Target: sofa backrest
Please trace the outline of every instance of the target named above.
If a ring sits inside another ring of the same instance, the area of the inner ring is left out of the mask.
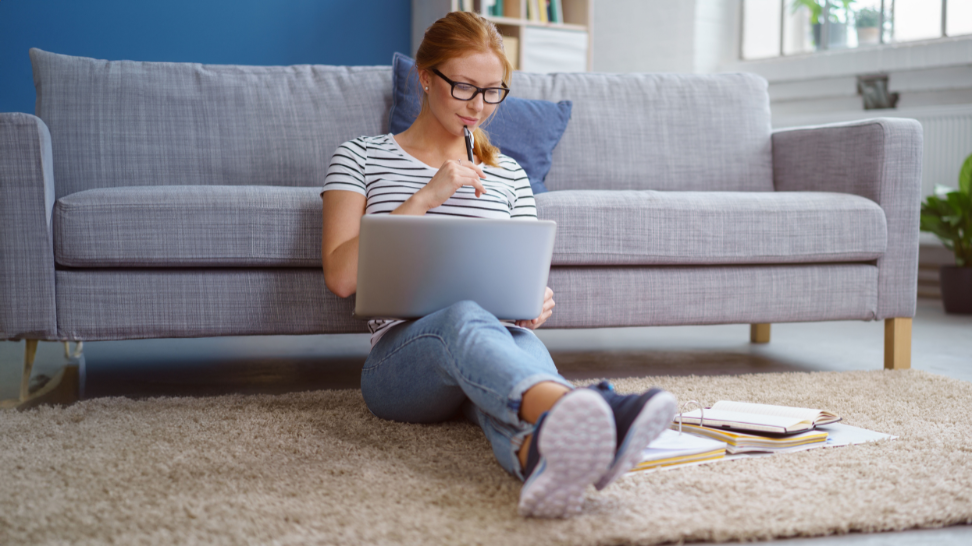
[[[92,188],[157,185],[242,185],[321,186],[333,151],[346,139],[387,132],[391,95],[391,67],[285,66],[273,67],[118,61],[106,61],[30,50],[37,93],[36,114],[49,126],[53,142],[56,197]]]
[[[572,116],[562,139],[554,151],[552,167],[545,182],[549,190],[583,189],[727,191],[773,191],[770,112],[767,82],[759,75],[738,73],[703,75],[681,74],[644,74],[569,73],[549,74],[514,73],[511,93],[524,99],[573,100]]]
[[[56,197],[92,188],[158,185],[241,185],[322,186],[331,155],[340,143],[357,136],[387,133],[391,95],[391,67],[381,66],[351,67],[308,65],[270,67],[96,60],[31,50],[39,116],[48,126],[52,135]],[[573,100],[573,116],[555,152],[546,184],[550,190],[587,189],[717,190],[772,191],[769,103],[765,79],[749,74],[698,75],[565,73],[548,75],[517,72],[512,83],[513,93],[526,99]]]

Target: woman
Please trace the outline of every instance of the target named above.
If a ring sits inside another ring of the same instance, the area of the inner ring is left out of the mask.
[[[524,482],[518,508],[524,516],[565,517],[579,512],[588,484],[601,489],[632,468],[646,444],[669,425],[674,415],[675,399],[657,388],[641,395],[619,396],[605,383],[586,389],[576,389],[560,375],[542,342],[532,333],[552,315],[554,293],[547,287],[540,317],[505,324],[471,301],[461,302],[415,321],[370,321],[372,349],[362,370],[362,393],[371,412],[382,419],[424,423],[448,420],[460,410],[483,429],[501,466]],[[489,143],[488,137],[479,127],[507,96],[513,69],[503,53],[502,39],[493,24],[473,13],[453,12],[430,26],[416,55],[416,66],[423,93],[422,110],[413,124],[401,134],[359,138],[342,144],[334,154],[324,184],[322,258],[327,289],[344,298],[355,293],[359,223],[362,214],[439,215],[536,219],[536,209],[528,178],[520,166]],[[475,164],[467,160],[463,128],[473,130]]]

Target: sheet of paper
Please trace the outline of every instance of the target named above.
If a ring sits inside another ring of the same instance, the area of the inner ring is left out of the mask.
[[[828,439],[825,447],[837,447],[892,439],[896,439],[897,436],[872,431],[861,428],[848,425],[835,423],[827,425],[819,426],[815,429],[828,432]]]

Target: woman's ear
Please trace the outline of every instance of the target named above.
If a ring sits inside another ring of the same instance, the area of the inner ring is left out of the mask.
[[[428,92],[431,80],[431,76],[428,70],[419,70],[419,78],[420,84],[422,88],[425,92]]]

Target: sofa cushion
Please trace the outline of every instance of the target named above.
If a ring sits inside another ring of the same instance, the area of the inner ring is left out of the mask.
[[[118,187],[83,191],[59,199],[54,206],[54,244],[55,260],[58,265],[74,267],[172,267],[217,266],[250,267],[260,266],[321,267],[320,253],[322,224],[320,188],[260,186],[207,186]]]
[[[545,184],[550,191],[587,189],[654,190],[773,191],[770,111],[767,81],[755,74],[619,74],[573,73],[538,74],[515,72],[511,87],[517,97],[550,101],[573,100],[571,120],[553,155],[553,164]]]
[[[191,63],[108,61],[57,54],[30,49],[37,97],[37,114],[50,129],[53,146],[56,194],[58,198],[83,190],[105,187],[172,185],[233,185],[322,186],[332,154],[342,142],[363,135],[379,135],[388,132],[387,114],[391,103],[391,67],[355,67],[314,65],[266,66],[207,65]]]
[[[537,195],[539,217],[558,221],[553,265],[666,265],[788,263],[864,261],[880,258],[886,247],[886,225],[883,211],[873,201],[847,194],[814,192],[738,193],[629,191],[560,191]],[[167,186],[97,189],[76,193],[58,200],[54,209],[54,244],[56,264],[68,267],[319,267],[322,223],[319,189],[264,186]]]
[[[779,192],[757,193],[718,192],[601,191],[557,191],[536,196],[539,218],[557,221],[558,225],[553,258],[553,265],[681,265],[836,262],[873,260],[881,256],[887,247],[886,219],[883,210],[873,201],[855,195],[821,192]]]

